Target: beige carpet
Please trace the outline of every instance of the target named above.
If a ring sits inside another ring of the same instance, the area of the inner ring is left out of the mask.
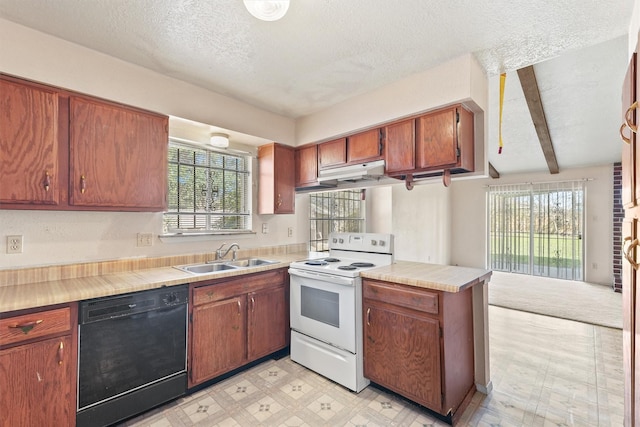
[[[617,293],[607,286],[582,282],[538,277],[494,271],[489,284],[489,304],[502,307],[571,320],[608,327],[622,329],[622,293]]]

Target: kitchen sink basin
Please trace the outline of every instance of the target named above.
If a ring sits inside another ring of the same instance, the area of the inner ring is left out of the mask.
[[[206,263],[204,264],[196,264],[192,265],[176,266],[175,268],[179,269],[183,271],[192,273],[197,274],[205,274],[219,272],[219,271],[234,270],[238,268],[237,266],[230,265],[226,263]]]
[[[250,258],[246,259],[242,259],[234,261],[227,262],[226,264],[233,266],[240,267],[251,267],[264,265],[268,265],[278,263],[278,261],[275,261],[257,258]]]
[[[257,258],[248,258],[234,261],[219,261],[207,263],[176,266],[174,268],[194,274],[207,274],[224,271],[272,264],[279,263],[275,261]]]

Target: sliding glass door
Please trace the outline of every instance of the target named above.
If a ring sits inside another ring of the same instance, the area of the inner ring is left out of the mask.
[[[495,270],[574,280],[584,280],[584,204],[585,190],[584,181],[571,181],[550,183],[531,183],[508,185],[490,186],[488,195],[489,243],[489,265]]]

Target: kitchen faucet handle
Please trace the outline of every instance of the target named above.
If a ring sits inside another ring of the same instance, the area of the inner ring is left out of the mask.
[[[217,251],[221,250],[226,244],[226,242],[223,242],[221,246],[217,249]]]

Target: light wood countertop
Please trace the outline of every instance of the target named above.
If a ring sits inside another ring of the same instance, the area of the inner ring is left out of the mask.
[[[298,255],[273,255],[265,258],[279,262],[274,264],[223,271],[207,274],[193,274],[171,267],[162,267],[75,278],[54,280],[8,286],[0,286],[0,313],[64,303],[145,290],[215,279],[220,279],[288,267],[291,262],[302,258]]]
[[[305,253],[294,253],[263,256],[279,263],[269,265],[195,275],[172,267],[158,267],[82,277],[42,281],[34,283],[24,283],[16,285],[0,286],[0,313],[65,303],[156,288],[230,277],[288,267],[291,262],[307,258]],[[491,274],[490,270],[402,261],[398,261],[392,265],[372,269],[362,273],[362,277],[392,282],[448,292],[458,292],[468,287],[488,280]]]
[[[489,280],[491,274],[490,270],[474,268],[454,266],[405,261],[398,261],[388,266],[380,267],[364,271],[360,274],[364,278],[386,281],[417,287],[448,292],[459,292],[469,287]]]

